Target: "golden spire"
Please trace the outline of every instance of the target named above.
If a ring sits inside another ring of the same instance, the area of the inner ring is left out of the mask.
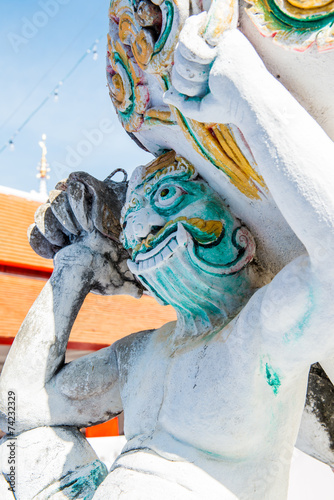
[[[46,180],[50,178],[47,174],[50,170],[49,165],[46,158],[47,150],[45,142],[46,140],[46,135],[44,134],[42,135],[42,139],[43,140],[39,141],[39,145],[42,149],[42,154],[41,159],[37,168],[40,172],[35,176],[40,179],[40,189],[39,191],[42,195],[47,197],[47,193]]]

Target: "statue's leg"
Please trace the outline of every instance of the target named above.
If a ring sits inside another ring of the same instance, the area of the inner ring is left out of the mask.
[[[161,477],[137,471],[133,471],[128,469],[121,468],[115,470],[109,474],[107,478],[98,489],[94,496],[94,500],[168,500],[200,500],[200,497],[195,493],[186,489],[186,488]]]
[[[1,442],[0,449],[3,473],[8,482],[10,470],[9,468],[8,451],[12,445],[12,455],[15,459],[15,500],[28,500],[32,499],[41,500],[81,499],[90,500],[99,485],[107,475],[107,468],[98,458],[86,439],[78,429],[71,427],[40,427],[22,433],[17,436],[5,436]],[[0,498],[3,499],[5,484],[0,482]]]
[[[174,459],[169,460],[158,455],[151,451],[137,450],[121,454],[114,463],[107,477],[98,488],[92,500],[202,500],[208,498],[208,491],[210,500],[237,500],[237,497],[220,482],[202,469],[190,462]]]

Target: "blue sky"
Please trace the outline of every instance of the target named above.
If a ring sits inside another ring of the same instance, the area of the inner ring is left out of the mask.
[[[92,54],[88,55],[63,85],[59,87],[59,97],[56,103],[52,97],[14,139],[15,151],[7,149],[0,154],[0,184],[27,191],[38,188],[36,169],[41,153],[38,142],[44,132],[47,136],[48,159],[51,169],[48,189],[52,188],[57,181],[66,176],[73,170],[84,170],[102,179],[117,167],[126,168],[130,173],[137,164],[147,163],[152,157],[136,146],[122,129],[111,103],[106,86],[105,69],[106,36],[108,29],[108,0],[85,1],[71,0],[2,0],[0,8],[0,42],[1,46],[0,67],[0,147],[9,140],[15,131],[67,73],[97,38],[101,41],[97,45],[98,59],[94,62]]]

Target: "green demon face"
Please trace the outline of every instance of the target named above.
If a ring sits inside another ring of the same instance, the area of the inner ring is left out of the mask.
[[[132,258],[128,263],[131,271],[159,298],[165,303],[171,303],[169,289],[181,289],[181,281],[190,280],[189,286],[195,288],[204,276],[209,281],[216,277],[220,278],[237,273],[251,261],[255,252],[254,242],[248,230],[232,215],[218,195],[205,181],[200,178],[192,165],[184,159],[176,156],[174,152],[169,152],[145,167],[139,167],[132,178],[126,205],[123,210],[122,222],[123,226],[123,245],[132,251]]]

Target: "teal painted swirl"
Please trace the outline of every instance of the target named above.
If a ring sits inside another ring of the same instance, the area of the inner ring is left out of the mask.
[[[322,28],[334,21],[334,12],[330,12],[326,14],[312,15],[308,18],[303,19],[294,17],[285,12],[283,12],[274,0],[264,0],[268,7],[268,11],[281,22],[284,23],[287,27],[291,27],[304,30],[308,29],[312,30]]]
[[[166,8],[167,6],[166,24],[164,29],[154,46],[154,50],[153,55],[155,55],[159,53],[163,48],[168,38],[171,31],[174,17],[174,8],[172,3],[168,0],[165,2]]]

